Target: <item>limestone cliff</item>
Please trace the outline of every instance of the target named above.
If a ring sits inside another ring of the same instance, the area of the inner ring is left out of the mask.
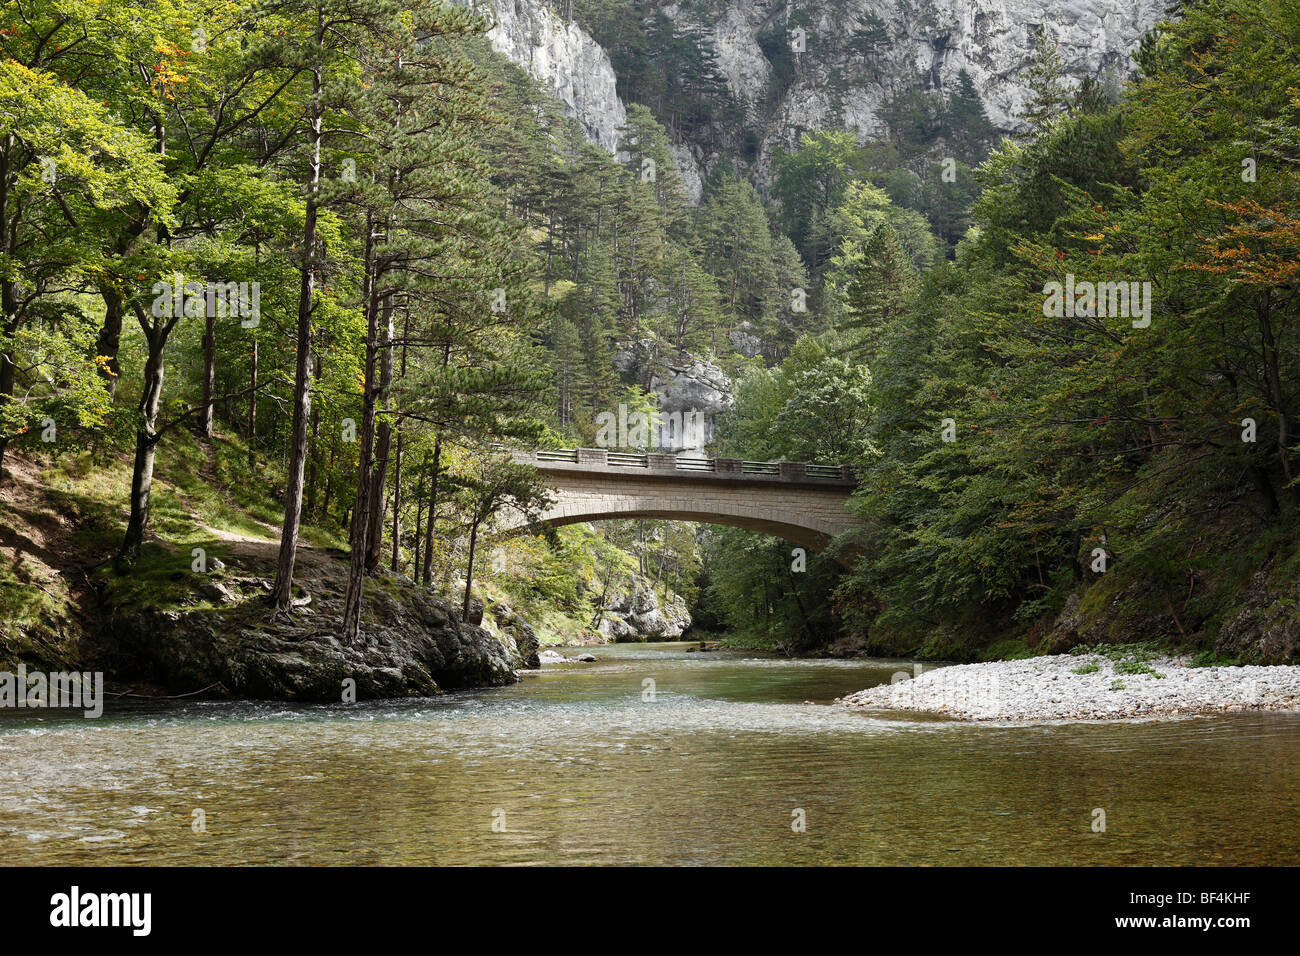
[[[667,452],[702,454],[715,438],[717,416],[734,404],[732,380],[720,367],[699,357],[683,352],[660,353],[653,340],[645,339],[627,345],[616,355],[615,364],[626,382],[641,385],[656,396],[658,409],[663,423],[653,438],[654,449]]]
[[[1016,117],[1028,94],[1020,76],[1028,64],[1037,31],[1043,27],[1053,39],[1074,83],[1088,76],[1104,81],[1124,77],[1131,69],[1131,52],[1168,6],[1166,0],[830,0],[806,5],[777,0],[712,0],[702,13],[700,4],[675,4],[665,9],[670,18],[708,23],[730,91],[743,103],[759,129],[758,168],[765,172],[774,145],[792,145],[803,130],[840,127],[855,131],[862,139],[886,135],[880,110],[890,97],[915,84],[949,94],[962,71],[968,72],[994,125],[1008,133],[1017,127]],[[695,151],[697,162],[707,163],[713,158]]]
[[[463,5],[474,9],[494,24],[487,36],[494,49],[525,69],[553,93],[568,114],[579,122],[590,140],[613,152],[617,149],[619,127],[624,124],[626,117],[624,106],[616,91],[616,78],[607,53],[577,23],[565,20],[541,0],[457,0]]]
[[[760,181],[769,175],[773,147],[793,144],[803,130],[838,127],[853,130],[863,139],[883,135],[882,107],[893,95],[917,85],[948,95],[962,70],[969,74],[995,126],[1011,132],[1027,93],[1021,78],[1040,26],[1055,39],[1072,80],[1120,78],[1131,69],[1131,55],[1143,34],[1164,14],[1168,0],[821,0],[815,3],[793,3],[788,0],[696,0],[690,3],[640,3],[636,10],[646,18],[660,12],[685,30],[698,27],[713,43],[728,89],[744,110],[747,143],[720,141],[716,135],[677,143],[673,151],[689,193],[697,197],[707,171],[719,158],[745,156]],[[613,152],[626,114],[610,58],[585,28],[542,0],[463,0],[497,23],[489,36],[494,47],[550,88],[592,139]]]
[[[678,639],[691,624],[691,616],[683,599],[670,591],[662,602],[649,579],[636,574],[607,595],[599,612],[596,628],[601,635],[614,642],[665,641]]]

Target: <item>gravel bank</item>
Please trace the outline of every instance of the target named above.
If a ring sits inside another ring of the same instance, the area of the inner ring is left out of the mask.
[[[1022,660],[942,667],[926,670],[916,677],[866,689],[837,700],[843,706],[881,710],[928,711],[968,720],[1099,720],[1214,713],[1247,710],[1300,710],[1300,666],[1190,667],[1186,658],[1158,658],[1145,662],[1155,673],[1123,673],[1125,666],[1099,654],[1047,656]]]

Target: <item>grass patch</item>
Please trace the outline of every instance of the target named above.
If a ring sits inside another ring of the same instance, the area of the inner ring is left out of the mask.
[[[0,560],[0,666],[10,668],[20,660],[45,664],[61,663],[64,655],[57,647],[57,634],[65,628],[72,615],[72,599],[61,578],[39,586],[21,565],[16,565],[7,558]]]
[[[1244,662],[1239,657],[1226,655],[1210,650],[1204,650],[1193,656],[1189,666],[1194,667],[1232,666],[1236,667],[1243,666]]]
[[[1151,641],[1125,644],[1108,644],[1095,646],[1089,650],[1094,653],[1104,656],[1114,662],[1132,661],[1143,662],[1153,660],[1164,655],[1164,651],[1158,643]]]
[[[1114,666],[1114,670],[1117,674],[1134,675],[1139,675],[1144,674],[1154,676],[1158,678],[1164,678],[1165,675],[1154,670],[1147,661],[1131,660],[1118,661]]]
[[[184,548],[155,543],[146,546],[129,574],[117,574],[109,563],[97,570],[96,577],[106,586],[112,603],[129,608],[188,609],[217,606],[201,598],[199,588],[205,579],[205,573],[193,570],[193,548]],[[214,558],[225,560],[224,543],[216,539],[196,539],[193,547],[202,548],[209,569]]]
[[[1145,641],[1125,644],[1105,644],[1093,646],[1079,645],[1071,649],[1069,653],[1075,656],[1094,654],[1104,657],[1113,662],[1114,673],[1131,676],[1143,674],[1162,678],[1166,675],[1157,671],[1149,663],[1164,656],[1168,653],[1158,642]],[[1094,662],[1089,662],[1073,670],[1077,674],[1095,673],[1101,668]]]

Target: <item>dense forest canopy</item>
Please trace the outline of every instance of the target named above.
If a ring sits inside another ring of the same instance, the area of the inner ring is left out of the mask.
[[[999,139],[968,75],[952,89],[902,89],[883,111],[889,137],[866,144],[840,129],[808,130],[760,176],[707,38],[623,0],[584,0],[571,11],[611,52],[629,108],[616,156],[596,147],[529,76],[491,51],[479,17],[448,3],[339,0],[227,3],[14,0],[0,26],[0,467],[19,453],[48,460],[122,464],[113,573],[130,576],[168,536],[153,514],[155,473],[177,449],[238,448],[221,466],[273,494],[281,542],[270,612],[295,614],[295,552],[304,533],[344,546],[351,561],[343,638],[361,635],[366,580],[384,566],[424,585],[460,580],[467,614],[476,574],[525,604],[592,619],[614,572],[693,599],[700,619],[804,649],[852,636],[868,649],[972,657],[1003,637],[1022,649],[1139,631],[1222,651],[1226,617],[1243,587],[1294,588],[1300,383],[1296,288],[1300,258],[1300,9],[1282,0],[1185,2],[1137,51],[1138,73],[1121,89],[1068,83],[1047,33],[1038,35],[1023,134]],[[645,521],[499,544],[494,519],[507,509],[535,513],[546,497],[537,475],[502,458],[497,444],[594,445],[601,413],[656,405],[649,369],[671,355],[710,363],[736,383],[712,450],[735,457],[851,463],[861,482],[851,505],[870,530],[832,547],[853,569],[819,555],[796,569],[789,544],[744,532]],[[685,136],[720,148],[698,203],[688,201],[671,149]],[[867,23],[853,37],[867,56],[881,40]],[[512,571],[474,553],[500,546]]]

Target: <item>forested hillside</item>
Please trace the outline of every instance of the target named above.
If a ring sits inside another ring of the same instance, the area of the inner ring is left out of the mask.
[[[70,642],[137,604],[223,606],[287,627],[317,613],[344,645],[365,645],[387,596],[442,591],[465,621],[504,601],[551,641],[600,631],[615,592],[648,590],[665,609],[689,599],[697,623],[787,649],[971,658],[1149,639],[1227,659],[1285,661],[1296,656],[1297,312],[1300,11],[1284,0],[1187,2],[1143,42],[1128,83],[1071,82],[1049,30],[1036,34],[1016,136],[1002,137],[966,75],[948,89],[908,89],[881,107],[879,137],[827,125],[761,157],[744,146],[745,111],[729,101],[705,44],[631,5],[584,3],[569,11],[612,47],[627,107],[616,153],[594,144],[543,87],[490,48],[485,20],[452,4],[379,0],[269,0],[256,6],[24,0],[4,10],[0,124],[0,469],[5,655],[76,656]],[[732,529],[635,520],[506,540],[499,519],[544,508],[544,482],[499,447],[601,445],[600,417],[665,402],[664,362],[703,368],[730,388],[710,451],[744,459],[850,463],[861,481],[851,505],[870,529],[802,565],[787,543]],[[709,135],[717,152],[695,203],[678,172],[672,144]],[[224,548],[249,572],[230,602],[202,582]]]
[[[846,357],[841,388],[867,378],[855,452],[863,482],[855,506],[871,525],[854,572],[837,585],[810,574],[801,607],[837,606],[873,649],[948,657],[1064,649],[1083,642],[1155,640],[1233,659],[1287,661],[1296,656],[1296,295],[1297,114],[1295,44],[1300,37],[1300,13],[1293,4],[1211,0],[1181,5],[1178,19],[1151,35],[1139,51],[1140,74],[1114,99],[1092,85],[1066,91],[1055,78],[1050,50],[1037,59],[1032,135],[1004,140],[976,173],[971,226],[950,260],[926,269],[905,229],[883,221],[860,248],[842,238],[827,275],[836,333],[743,384],[733,440],[759,454],[807,455],[809,390],[793,383],[817,362],[822,383],[836,380],[825,363]],[[740,613],[758,566],[714,561],[731,606]],[[779,590],[783,555],[771,548],[768,580]],[[841,419],[828,417],[823,442],[842,441]],[[801,619],[789,600],[778,608],[783,628]],[[860,187],[843,185],[841,210]]]

